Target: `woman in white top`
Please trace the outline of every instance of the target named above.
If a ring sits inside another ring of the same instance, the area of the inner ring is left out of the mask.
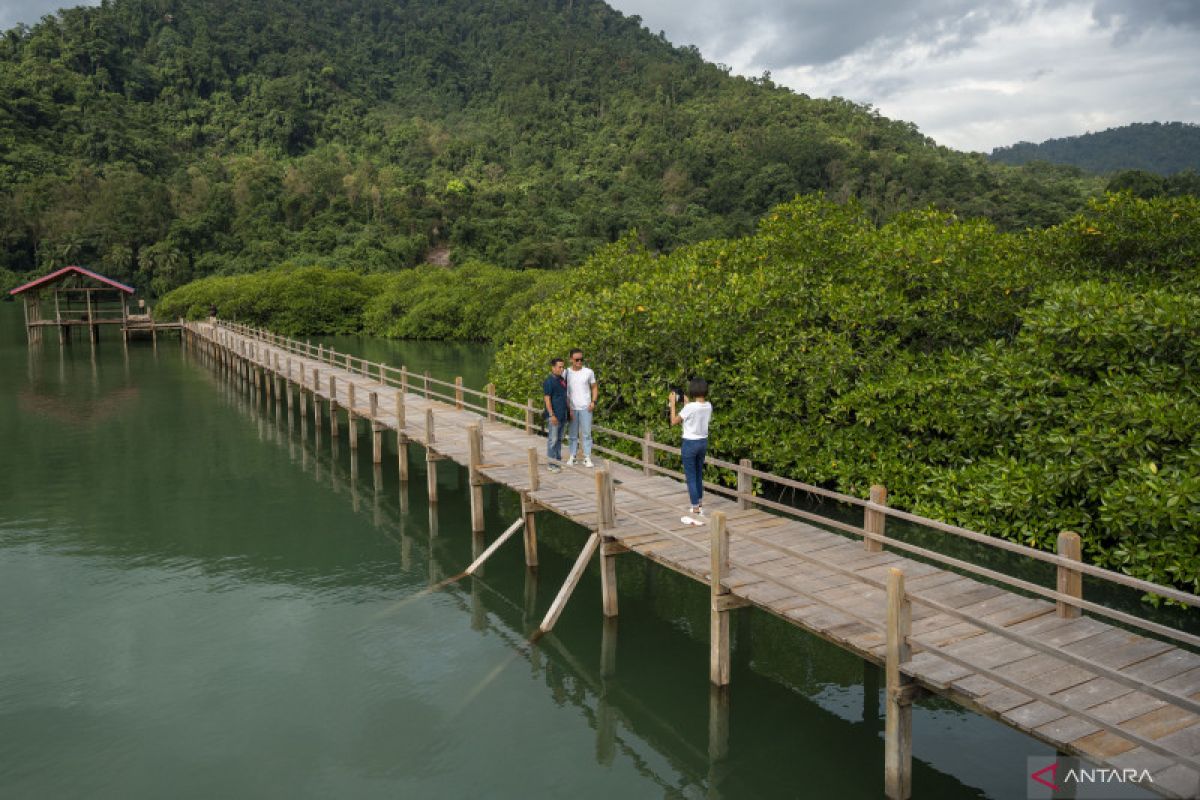
[[[703,378],[692,378],[689,383],[687,392],[688,402],[676,413],[677,396],[673,390],[670,395],[670,424],[682,424],[682,458],[690,502],[690,516],[682,519],[692,524],[703,525],[702,521],[694,518],[703,516],[702,500],[703,488],[703,470],[707,448],[708,430],[713,408],[707,400],[708,384]]]

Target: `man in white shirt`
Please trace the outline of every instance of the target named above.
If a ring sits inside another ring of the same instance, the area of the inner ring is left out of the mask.
[[[597,382],[593,371],[583,365],[583,352],[579,349],[573,349],[570,354],[570,365],[566,372],[568,401],[570,407],[571,417],[569,429],[569,452],[568,465],[575,464],[582,440],[583,465],[587,467],[594,466],[590,456],[592,448],[592,417],[598,396]]]

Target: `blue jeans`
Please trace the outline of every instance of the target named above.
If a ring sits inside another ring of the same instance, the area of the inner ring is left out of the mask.
[[[703,471],[707,447],[707,439],[683,439],[681,448],[683,466],[691,505],[696,508],[701,503],[703,491]]]
[[[548,437],[547,448],[547,457],[556,461],[561,461],[562,438],[566,422],[562,417],[558,417],[558,424],[551,423],[547,417],[547,433]]]
[[[569,428],[569,453],[573,458],[578,453],[580,440],[582,437],[583,455],[589,459],[592,449],[592,437],[591,433],[593,412],[585,409],[572,409],[572,417]]]

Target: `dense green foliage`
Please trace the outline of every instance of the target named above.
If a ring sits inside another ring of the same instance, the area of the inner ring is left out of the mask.
[[[1047,140],[1039,144],[1021,142],[1010,146],[995,148],[990,155],[991,161],[1012,165],[1021,165],[1037,161],[1073,166],[1091,173],[1105,175],[1124,170],[1138,170],[1165,176],[1185,171],[1200,172],[1200,125],[1181,122],[1151,122],[1134,124],[1083,135]]]
[[[858,207],[805,198],[775,209],[749,238],[710,241],[657,257],[631,238],[606,248],[571,275],[574,293],[519,322],[498,357],[494,376],[503,394],[519,398],[535,393],[547,356],[583,347],[602,382],[600,418],[627,432],[651,428],[661,441],[674,441],[662,418],[665,387],[696,373],[710,380],[715,411],[711,451],[729,460],[752,456],[758,466],[863,497],[871,483],[884,482],[899,506],[1047,549],[1064,528],[1081,532],[1090,561],[1151,579],[1200,590],[1196,521],[1200,516],[1200,203],[1195,197],[1143,201],[1122,194],[1094,204],[1084,213],[1050,230],[1011,234],[935,211],[907,213],[877,228]]]
[[[154,312],[160,318],[203,318],[214,308],[221,317],[291,335],[319,333],[365,333],[384,337],[462,340],[492,340],[507,330],[523,311],[550,300],[564,273],[532,270],[509,270],[479,263],[470,263],[450,270],[429,265],[397,273],[363,273],[347,269],[290,265],[249,274],[209,277],[176,289],[164,297]]]
[[[1098,186],[1061,167],[1013,169],[937,146],[911,126],[842,100],[814,100],[762,79],[745,80],[703,60],[694,48],[676,48],[597,0],[408,0],[262,0],[106,0],[99,7],[68,10],[0,36],[0,268],[19,276],[77,262],[158,294],[202,276],[257,270],[285,262],[392,272],[449,249],[459,264],[474,257],[509,267],[556,267],[577,262],[633,227],[652,251],[719,236],[746,235],[770,206],[815,189],[858,204],[876,222],[927,204],[989,218],[1006,231],[1056,222],[1074,213]]]

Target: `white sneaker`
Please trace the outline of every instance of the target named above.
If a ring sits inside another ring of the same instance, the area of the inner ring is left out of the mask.
[[[571,455],[566,462],[567,466],[572,466],[576,464],[576,459],[574,455]]]
[[[590,457],[585,457],[583,463],[584,466],[590,468],[595,467]]]

